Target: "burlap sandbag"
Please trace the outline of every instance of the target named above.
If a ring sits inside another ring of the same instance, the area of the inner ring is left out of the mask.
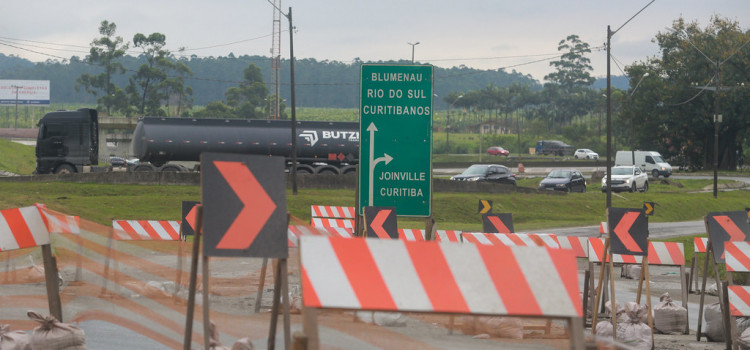
[[[738,343],[741,350],[750,350],[750,328],[748,328],[741,332],[741,333],[737,340]]]
[[[86,350],[85,334],[83,330],[73,325],[60,322],[52,316],[44,317],[34,311],[30,311],[26,314],[31,320],[39,322],[40,326],[36,327],[33,331],[30,340],[31,350]]]
[[[660,298],[660,302],[654,307],[654,325],[655,329],[664,334],[682,334],[686,328],[687,322],[687,309],[673,302],[668,293],[663,293]]]
[[[29,337],[27,333],[23,331],[10,331],[10,326],[6,324],[4,325],[0,325],[0,350],[30,350]]]
[[[232,350],[254,350],[254,347],[252,343],[249,338],[241,338],[236,341],[233,345],[231,349]]]
[[[706,324],[705,333],[709,341],[718,342],[722,342],[725,340],[724,333],[724,325],[721,311],[721,307],[719,303],[714,303],[709,305],[705,306],[704,311],[704,317]]]
[[[647,315],[649,311],[647,305],[639,305],[633,302],[629,302],[625,304],[625,312],[628,317],[628,321],[624,323],[618,323],[617,328],[617,341],[627,344],[633,349],[644,350],[652,350],[652,334],[651,329],[648,325],[641,322],[643,315]]]

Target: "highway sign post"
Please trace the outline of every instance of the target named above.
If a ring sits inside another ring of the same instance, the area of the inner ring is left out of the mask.
[[[361,214],[365,206],[395,207],[398,215],[422,217],[431,217],[432,173],[432,133],[433,67],[428,65],[361,65],[360,145],[359,198],[358,210]]]

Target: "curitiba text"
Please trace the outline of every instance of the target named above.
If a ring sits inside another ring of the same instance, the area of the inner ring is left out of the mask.
[[[422,189],[418,188],[380,188],[380,196],[385,197],[423,197]]]

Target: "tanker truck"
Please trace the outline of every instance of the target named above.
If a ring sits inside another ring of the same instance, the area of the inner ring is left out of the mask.
[[[133,134],[132,143],[132,154],[142,162],[131,170],[136,171],[190,171],[199,169],[191,169],[178,162],[198,162],[202,152],[212,152],[278,156],[287,158],[287,166],[290,170],[292,149],[291,120],[218,119],[144,117],[139,119]],[[359,124],[355,122],[337,122],[297,121],[296,127],[297,172],[312,174],[347,174],[356,172],[359,152]]]

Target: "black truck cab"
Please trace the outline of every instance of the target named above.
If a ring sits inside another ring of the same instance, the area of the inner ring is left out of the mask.
[[[39,128],[35,151],[37,159],[35,174],[52,174],[82,172],[84,166],[98,165],[98,112],[93,109],[84,108],[74,111],[58,111],[47,113],[38,123]]]

